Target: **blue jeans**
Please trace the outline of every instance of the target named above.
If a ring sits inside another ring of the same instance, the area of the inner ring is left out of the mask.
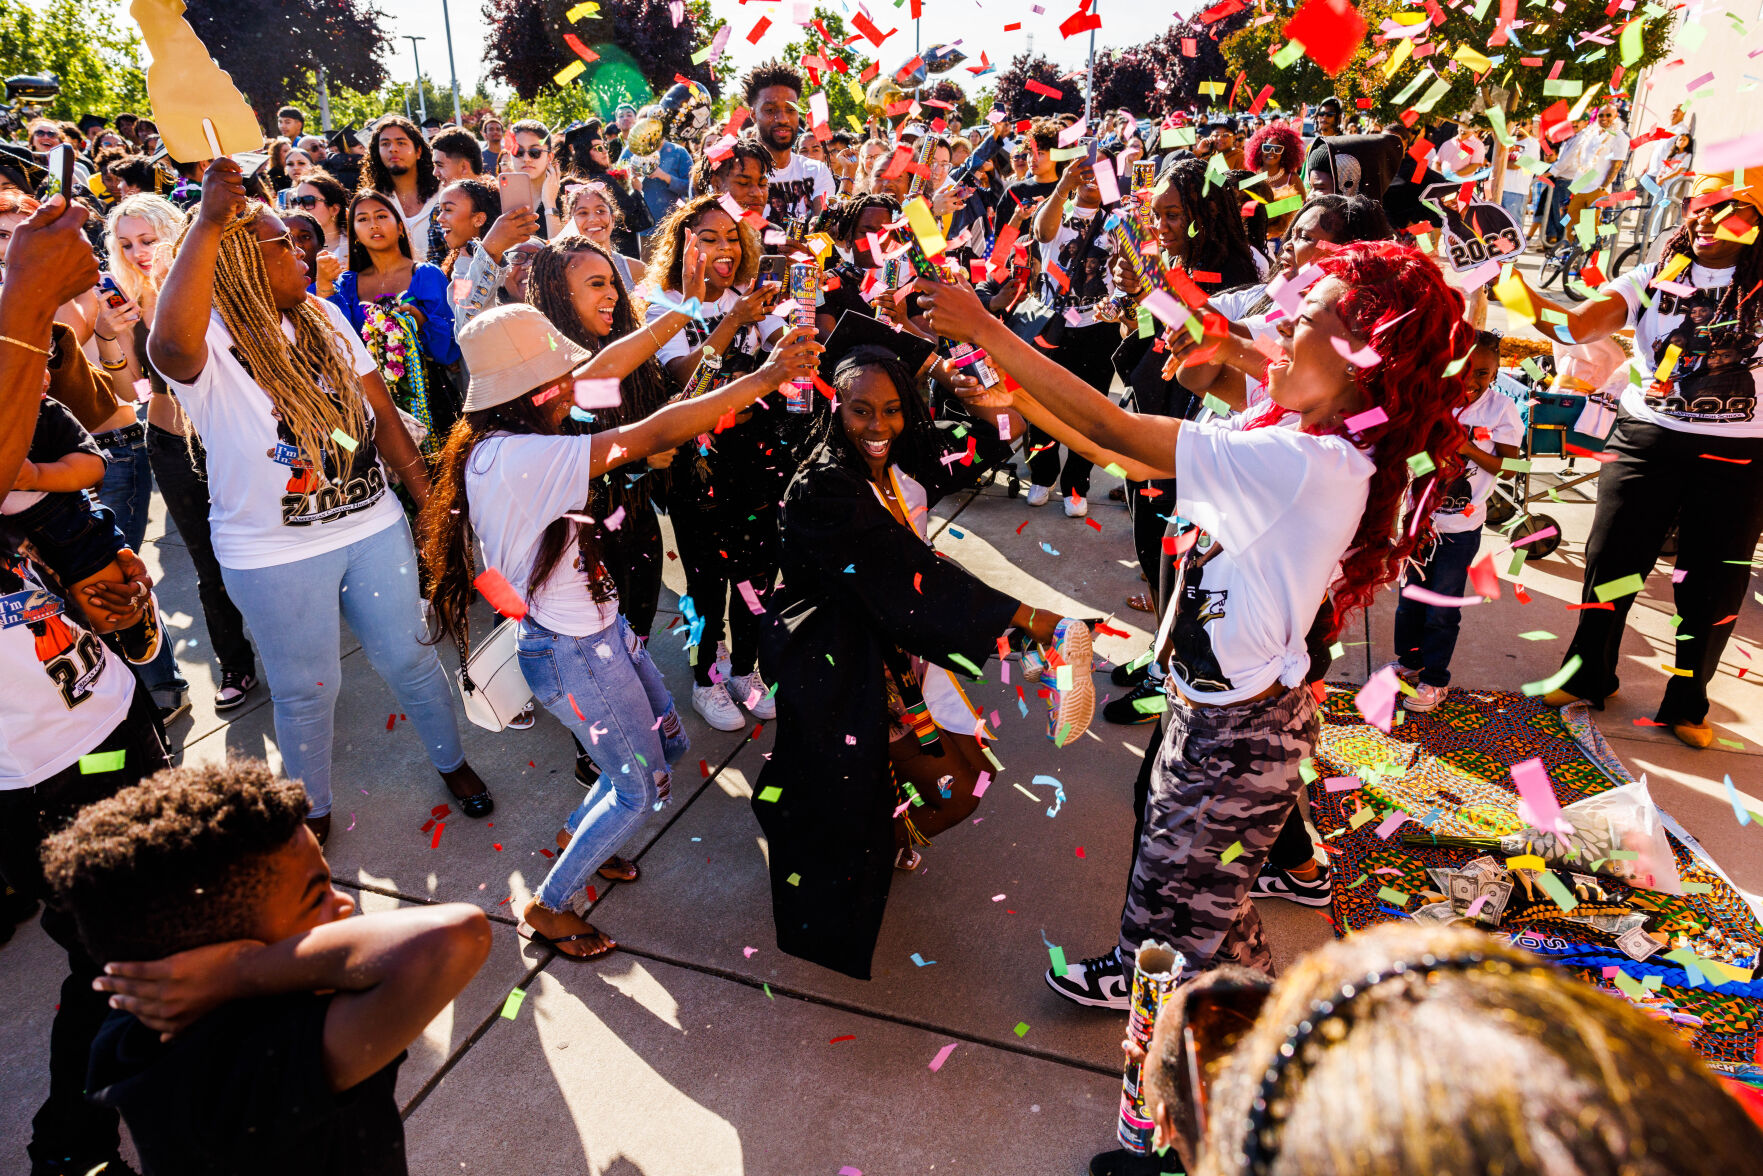
[[[1438,607],[1402,597],[1397,606],[1394,623],[1394,639],[1399,661],[1405,668],[1419,671],[1419,681],[1430,686],[1447,687],[1451,678],[1449,667],[1461,623],[1462,607]],[[1437,534],[1434,550],[1425,564],[1408,572],[1404,583],[1419,585],[1446,596],[1464,596],[1469,567],[1478,553],[1481,540],[1481,527],[1469,531]]]
[[[130,549],[140,555],[148,522],[153,480],[144,437],[131,443],[103,449],[107,463],[104,478],[97,490],[98,499],[114,513],[116,526],[122,533]],[[139,682],[150,691],[188,691],[188,684],[178,669],[169,633],[164,633],[159,653],[145,666],[131,666]]]
[[[419,642],[422,624],[417,564],[407,523],[401,517],[394,525],[340,549],[287,564],[248,570],[221,568],[228,595],[240,608],[255,640],[272,697],[277,739],[287,777],[304,783],[315,817],[330,813],[332,805],[331,764],[335,706],[341,685],[340,620],[345,617],[372,665],[397,698],[400,712],[409,715],[436,770],[449,773],[465,762],[450,681],[434,649]]]
[[[1562,237],[1566,229],[1568,204],[1572,198],[1571,185],[1573,179],[1560,177],[1551,177],[1552,191],[1549,195],[1549,204],[1546,237],[1551,240],[1557,240]]]
[[[582,638],[555,634],[529,617],[521,623],[518,647],[521,670],[537,701],[574,733],[600,770],[600,778],[565,823],[573,836],[540,886],[536,896],[547,909],[558,912],[586,910],[588,885],[601,865],[631,835],[647,811],[668,799],[669,769],[691,746],[662,676],[622,615],[603,631]]]

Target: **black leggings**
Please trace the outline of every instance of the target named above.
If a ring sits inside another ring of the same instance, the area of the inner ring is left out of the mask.
[[[778,526],[774,502],[758,505],[726,502],[707,509],[704,501],[678,503],[671,512],[693,609],[705,621],[693,668],[695,684],[709,687],[717,642],[724,638],[726,613],[731,674],[742,677],[754,671],[761,621],[738,586],[745,582],[762,601],[776,581],[779,561]]]
[[[645,640],[650,636],[658,607],[663,575],[663,544],[659,524],[652,504],[628,509],[620,528],[602,539],[601,559],[617,589],[621,612],[633,631]]]
[[[1113,323],[1099,323],[1090,326],[1065,329],[1056,348],[1046,355],[1106,397],[1116,376],[1111,357],[1120,342],[1119,328]],[[1056,481],[1062,497],[1088,495],[1092,462],[1073,451],[1068,452],[1061,467],[1058,445],[1050,436],[1031,426],[1028,430],[1028,466],[1033,484],[1052,487]]]

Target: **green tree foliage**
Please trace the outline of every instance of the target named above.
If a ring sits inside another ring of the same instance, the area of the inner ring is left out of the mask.
[[[1198,90],[1207,80],[1228,83],[1234,76],[1220,49],[1220,41],[1251,21],[1253,13],[1247,10],[1207,25],[1195,17],[1171,25],[1160,37],[1122,50],[1110,50],[1097,54],[1095,111],[1100,112],[1124,107],[1141,116],[1162,117],[1174,111],[1210,105],[1214,100]],[[1184,41],[1192,41],[1193,55],[1184,52]]]
[[[1641,22],[1638,56],[1623,67],[1621,43],[1603,45],[1586,34],[1597,34],[1614,42],[1627,22],[1605,16],[1606,0],[1563,0],[1563,11],[1536,4],[1521,5],[1519,18],[1530,23],[1512,33],[1511,44],[1491,47],[1499,4],[1481,2],[1456,8],[1436,7],[1444,21],[1414,43],[1433,47],[1428,55],[1415,54],[1385,74],[1402,41],[1380,34],[1384,22],[1402,14],[1425,13],[1392,0],[1362,0],[1357,9],[1369,27],[1366,38],[1347,66],[1332,78],[1303,55],[1282,69],[1274,59],[1288,43],[1282,29],[1296,5],[1271,5],[1277,20],[1242,28],[1223,42],[1222,49],[1232,71],[1247,74],[1235,106],[1245,107],[1265,84],[1274,86],[1273,101],[1290,109],[1335,94],[1351,107],[1356,99],[1370,99],[1369,115],[1377,122],[1389,121],[1426,98],[1440,80],[1447,84],[1424,113],[1444,117],[1468,114],[1483,82],[1513,93],[1513,114],[1532,115],[1564,97],[1571,108],[1579,99],[1565,90],[1599,90],[1608,93],[1614,77],[1617,89],[1629,91],[1638,72],[1664,58],[1670,44],[1672,19],[1665,9],[1648,2],[1631,16]],[[1495,61],[1479,74],[1456,57],[1461,47]],[[1555,64],[1562,66],[1557,85],[1545,84]],[[1525,57],[1540,64],[1524,65]]]
[[[848,46],[840,45],[852,35],[838,14],[824,7],[815,7],[813,17],[832,38],[824,41],[812,23],[801,26],[802,38],[786,44],[777,56],[779,60],[804,70],[803,124],[808,122],[807,97],[817,89],[825,94],[828,107],[828,123],[834,130],[861,131],[868,116],[864,103],[866,84],[856,81],[870,63],[863,50],[873,47],[868,40],[860,38]],[[804,57],[844,63],[845,71],[814,67],[811,72],[819,78],[818,88],[810,80],[810,69],[801,65]],[[740,95],[730,95],[737,102]]]
[[[62,86],[58,97],[43,108],[46,115],[67,121],[89,112],[108,118],[124,111],[146,112],[147,102],[138,33],[112,0],[91,0],[85,3],[57,0],[38,8],[19,0],[0,0],[0,76],[53,74]]]
[[[333,127],[364,126],[384,113],[405,113],[407,98],[410,115],[415,118],[420,108],[416,86],[410,81],[389,81],[377,91],[364,93],[335,86],[329,87]],[[425,75],[422,88],[429,114],[445,123],[453,120],[454,109],[452,91],[446,79]],[[496,105],[496,98],[487,91],[481,81],[474,90],[461,85],[460,98],[467,125],[475,127],[478,115]],[[314,89],[291,101],[308,115],[308,128],[317,132],[319,124],[319,103]]]
[[[252,106],[261,124],[274,131],[276,109],[293,96],[311,91],[315,68],[325,66],[330,86],[370,92],[385,84],[388,76],[384,61],[390,49],[390,36],[383,24],[384,14],[372,7],[370,0],[187,0],[186,17],[215,60],[229,73]]]
[[[716,72],[709,64],[693,64],[693,55],[710,42],[718,25],[704,24],[708,4],[687,3],[676,26],[668,0],[599,0],[597,12],[573,23],[566,17],[576,0],[484,0],[483,14],[493,31],[486,49],[491,78],[509,85],[521,101],[561,114],[577,111],[606,115],[620,100],[641,104],[666,91],[679,75],[706,84],[713,96],[720,90]],[[580,58],[564,38],[571,34],[600,57],[566,89],[588,90],[589,95],[571,95],[559,92],[555,76]]]

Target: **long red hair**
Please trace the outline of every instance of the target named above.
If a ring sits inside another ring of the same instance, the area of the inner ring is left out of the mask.
[[[1369,407],[1380,407],[1389,419],[1355,434],[1375,464],[1364,512],[1345,556],[1340,578],[1332,588],[1332,637],[1352,611],[1367,606],[1378,589],[1395,581],[1408,558],[1432,537],[1431,514],[1441,491],[1462,473],[1466,460],[1457,452],[1467,435],[1454,414],[1466,402],[1467,384],[1461,372],[1445,376],[1446,369],[1464,367],[1477,333],[1466,321],[1463,296],[1447,284],[1433,259],[1417,250],[1382,240],[1349,244],[1315,263],[1348,287],[1334,306],[1347,328],[1379,354],[1377,365],[1355,369],[1357,384]],[[1435,471],[1411,480],[1409,458],[1425,452]],[[1275,405],[1255,425],[1271,425],[1286,414]]]

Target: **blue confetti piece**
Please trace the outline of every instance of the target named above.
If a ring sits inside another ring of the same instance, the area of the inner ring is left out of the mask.
[[[922,967],[934,965],[937,961],[932,960],[928,961],[923,959],[920,953],[914,952],[910,957],[917,967]]]
[[[596,419],[595,414],[578,406],[572,406],[569,413],[571,419],[585,423],[593,423]]]
[[[945,528],[952,536],[958,539],[966,537],[963,532],[952,526]]]
[[[1041,541],[1039,544],[1042,550],[1051,555],[1057,556],[1061,553],[1055,549],[1047,542]]]
[[[1050,775],[1040,774],[1033,777],[1032,783],[1044,787],[1051,786],[1055,791],[1055,803],[1047,811],[1047,815],[1050,819],[1056,816],[1066,799],[1062,783]]]
[[[842,571],[846,574],[855,574],[854,564],[850,564]]]

